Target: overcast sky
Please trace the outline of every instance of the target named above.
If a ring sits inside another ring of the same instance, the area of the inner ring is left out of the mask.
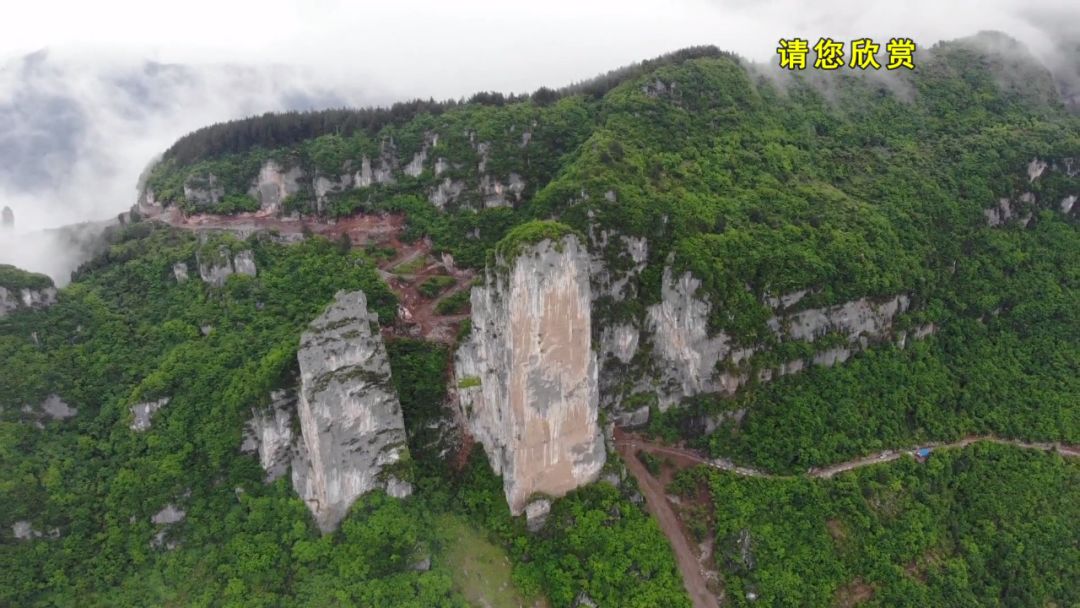
[[[1080,2],[1069,0],[895,0],[891,1],[713,0],[550,0],[522,2],[503,0],[404,0],[369,2],[350,0],[194,0],[174,1],[120,0],[38,0],[7,3],[0,33],[0,58],[48,48],[85,57],[88,52],[178,62],[290,63],[311,66],[335,83],[362,80],[394,96],[458,97],[484,88],[519,92],[584,78],[616,66],[693,44],[713,44],[755,60],[772,61],[778,38],[798,35],[810,38],[827,35],[839,38],[909,36],[924,44],[990,29],[1003,30],[1026,42],[1037,55],[1051,53],[1051,46],[1033,23],[1080,23]]]
[[[14,208],[17,231],[0,234],[0,263],[13,263],[64,278],[73,263],[60,244],[47,243],[34,232],[43,228],[112,217],[135,203],[137,175],[177,137],[207,124],[275,110],[382,104],[405,98],[461,98],[480,90],[525,93],[542,86],[560,87],[633,62],[688,46],[710,44],[760,62],[774,63],[779,38],[831,36],[836,39],[911,37],[922,47],[989,29],[1001,30],[1024,42],[1037,57],[1052,63],[1061,36],[1080,41],[1080,0],[896,0],[892,1],[714,0],[424,0],[178,0],[14,0],[4,3],[0,32],[0,204]]]

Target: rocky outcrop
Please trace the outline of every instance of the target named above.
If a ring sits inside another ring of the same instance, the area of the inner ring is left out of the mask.
[[[180,543],[176,540],[170,538],[174,526],[186,519],[186,512],[182,509],[171,503],[169,503],[151,517],[151,522],[159,529],[149,543],[152,548],[171,550],[175,549]]]
[[[376,324],[377,316],[368,310],[364,292],[338,292],[326,311],[312,323],[302,337],[298,356],[301,382],[297,407],[302,434],[293,468],[293,485],[313,514],[318,526],[325,532],[335,529],[354,501],[364,493],[379,488],[394,496],[403,497],[411,493],[411,486],[394,474],[408,456],[401,407],[392,383],[388,357]]]
[[[790,308],[799,302],[811,291],[807,289],[797,290],[797,291],[782,295],[778,297],[770,297],[766,298],[766,302],[771,308],[779,310]]]
[[[258,275],[253,252],[249,250],[244,250],[232,256],[228,248],[223,246],[214,255],[197,254],[200,278],[205,282],[216,287],[222,286],[228,278],[234,274],[253,276]]]
[[[362,156],[360,170],[352,174],[351,181],[354,188],[366,188],[376,184],[389,184],[394,182],[393,171],[397,165],[397,161],[393,144],[384,142],[381,149],[378,165],[373,166],[372,161],[368,156]]]
[[[485,285],[472,289],[472,333],[456,354],[455,373],[461,414],[472,434],[484,447],[495,473],[502,476],[507,501],[513,514],[521,514],[535,493],[556,497],[597,478],[606,458],[598,416],[597,364],[591,341],[591,294],[588,253],[573,235],[556,242],[546,240],[527,246],[515,260],[497,258],[494,267],[487,268]]]
[[[251,276],[257,276],[257,270],[253,252],[249,250],[245,250],[236,254],[233,259],[233,267],[236,274]]]
[[[604,327],[601,332],[600,341],[600,351],[602,355],[612,357],[624,364],[629,364],[637,351],[640,334],[636,327],[628,323],[620,323],[615,325]]]
[[[41,409],[45,415],[54,420],[64,420],[73,417],[78,413],[76,409],[70,406],[65,402],[56,394],[51,394],[42,402]]]
[[[594,229],[589,236],[595,253],[591,260],[592,283],[594,290],[594,299],[607,296],[618,302],[636,296],[636,286],[632,281],[641,274],[647,264],[649,247],[646,239],[642,237],[632,237],[603,230],[598,231]]]
[[[1027,227],[1040,208],[1051,208],[1055,201],[1047,201],[1030,190],[1008,197],[1001,197],[994,206],[982,210],[986,223],[993,228],[1015,222]],[[1029,184],[1034,183],[1049,172],[1063,175],[1068,180],[1080,175],[1080,160],[1073,158],[1063,158],[1052,161],[1034,158],[1028,163],[1026,172]],[[1057,202],[1057,206],[1063,214],[1069,215],[1077,199],[1078,193],[1074,191]],[[1074,184],[1074,188],[1080,188],[1080,184]]]
[[[170,503],[165,506],[151,517],[152,524],[165,525],[179,523],[185,519],[186,513],[181,509]]]
[[[1028,164],[1027,170],[1029,182],[1033,182],[1042,175],[1049,165],[1046,161],[1035,158]]]
[[[839,305],[825,308],[805,310],[785,317],[775,316],[768,321],[769,327],[780,336],[796,340],[812,341],[828,333],[841,333],[852,342],[863,336],[876,338],[885,335],[897,314],[906,311],[911,304],[908,296],[901,294],[882,301],[873,301],[867,298],[861,298]]]
[[[185,283],[189,278],[189,272],[187,263],[183,262],[178,262],[173,265],[173,272],[175,280],[179,283]]]
[[[1013,218],[1014,214],[1011,200],[1007,198],[1001,198],[996,206],[983,210],[983,213],[989,226],[999,226],[1007,222]]]
[[[68,405],[58,394],[49,394],[37,408],[29,404],[25,404],[20,408],[21,420],[32,423],[35,428],[44,430],[46,421],[63,421],[78,415],[77,409]],[[33,337],[36,341],[36,333]]]
[[[54,287],[45,287],[37,289],[27,288],[9,288],[0,286],[0,319],[17,310],[24,309],[35,309],[46,308],[56,303],[57,291]]]
[[[225,197],[225,189],[216,176],[210,172],[204,175],[192,175],[183,184],[184,197],[189,204],[200,207],[212,206],[220,202]]]
[[[336,179],[321,175],[316,176],[313,185],[315,196],[316,208],[320,213],[323,212],[331,194],[338,194],[346,191],[352,188],[354,183],[353,176],[347,173]]]
[[[669,406],[684,397],[706,392],[734,392],[744,379],[740,376],[729,373],[717,373],[717,363],[729,357],[735,364],[751,355],[750,349],[733,349],[730,337],[721,332],[711,337],[708,332],[708,321],[711,305],[695,295],[702,283],[687,271],[676,279],[669,265],[663,271],[661,302],[649,307],[646,314],[646,326],[651,334],[660,375],[659,399],[661,407]]]
[[[287,170],[283,169],[277,161],[269,160],[261,168],[259,174],[247,193],[259,202],[260,210],[267,213],[276,213],[280,211],[282,204],[287,197],[298,193],[301,189],[301,181],[304,173],[297,167],[293,167]]]
[[[429,201],[440,210],[444,210],[448,203],[455,202],[464,190],[465,186],[464,182],[460,181],[455,181],[447,177],[434,188],[431,191],[429,195]]]
[[[7,229],[14,229],[14,212],[9,206],[5,206],[0,214],[0,228]]]
[[[485,208],[509,207],[516,203],[521,201],[525,186],[524,180],[517,173],[511,173],[505,186],[501,181],[486,174],[480,177],[479,189]]]
[[[242,451],[258,453],[261,466],[266,472],[266,483],[272,482],[286,473],[297,454],[293,429],[293,422],[296,415],[297,397],[295,390],[279,390],[271,393],[271,405],[265,409],[253,410],[253,416],[248,424]]]
[[[647,308],[646,326],[650,334],[658,376],[656,390],[660,408],[664,409],[686,397],[711,392],[734,393],[749,377],[739,366],[759,349],[755,347],[736,348],[730,337],[722,332],[710,336],[708,329],[711,304],[697,295],[701,282],[687,272],[676,278],[669,265],[663,273],[661,302]],[[855,352],[867,347],[872,342],[891,337],[892,324],[897,315],[908,310],[911,300],[904,294],[882,299],[859,298],[839,305],[788,313],[783,310],[800,302],[807,292],[803,290],[767,300],[778,312],[766,323],[781,341],[813,342],[825,335],[842,335],[848,343],[821,350],[809,358],[816,365],[830,366],[845,361]],[[784,364],[773,370],[763,370],[758,377],[763,381],[805,369],[806,361],[796,360]]]
[[[12,527],[12,534],[15,539],[21,541],[25,541],[45,537],[54,539],[59,538],[60,534],[59,528],[52,528],[48,534],[34,528],[32,522],[25,520],[15,521]]]
[[[642,369],[631,365],[642,344],[641,320],[610,314],[623,302],[635,299],[639,295],[640,285],[638,279],[648,262],[649,244],[645,238],[629,236],[598,228],[590,223],[589,235],[591,254],[591,280],[596,318],[593,325],[599,323],[597,350],[599,354],[601,407],[617,410],[623,397],[636,392],[650,391],[653,385]],[[648,406],[638,406],[638,413],[617,412],[613,415],[617,423],[625,425],[648,416]]]
[[[40,537],[41,533],[35,530],[32,526],[31,522],[25,520],[21,520],[14,523],[12,527],[13,536],[18,540],[29,540],[36,537]]]
[[[139,403],[134,405],[130,408],[133,417],[130,426],[131,430],[138,432],[142,432],[151,428],[152,419],[155,413],[169,403],[170,397],[164,397],[157,400]]]

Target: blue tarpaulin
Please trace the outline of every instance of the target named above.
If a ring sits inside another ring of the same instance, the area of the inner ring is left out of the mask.
[[[931,448],[920,448],[916,450],[916,455],[920,458],[927,458],[931,452]]]

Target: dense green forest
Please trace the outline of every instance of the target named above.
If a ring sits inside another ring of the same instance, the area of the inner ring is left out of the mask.
[[[643,323],[645,307],[660,301],[663,267],[692,271],[711,307],[707,330],[758,350],[740,365],[750,374],[834,343],[782,341],[769,328],[767,298],[807,288],[795,310],[906,293],[913,307],[897,319],[897,332],[932,323],[936,331],[925,339],[877,344],[842,365],[747,385],[734,396],[701,395],[652,418],[649,430],[776,473],[795,473],[881,449],[975,433],[1080,444],[1080,243],[1075,210],[1064,214],[1059,202],[1080,189],[1068,159],[1080,166],[1080,119],[1063,108],[1048,74],[1020,49],[986,50],[986,36],[930,48],[914,72],[871,77],[846,72],[779,76],[712,48],[689,49],[565,88],[516,97],[484,92],[465,102],[411,102],[386,109],[271,115],[208,127],[178,141],[144,179],[157,201],[189,211],[231,213],[258,208],[249,186],[267,160],[333,178],[385,157],[405,163],[427,147],[428,163],[418,175],[327,194],[321,204],[310,184],[283,202],[284,213],[331,221],[363,211],[403,213],[407,243],[425,237],[462,267],[477,269],[538,239],[574,233],[613,271],[630,266],[625,251],[597,244],[598,231],[648,239],[648,264],[628,281],[629,298],[598,298],[592,316],[596,334],[612,321]],[[257,458],[240,452],[245,424],[274,390],[295,383],[299,335],[339,290],[362,289],[385,327],[395,319],[397,298],[375,268],[377,249],[354,249],[316,236],[285,246],[271,236],[194,235],[134,216],[101,254],[81,268],[49,309],[21,309],[0,318],[0,606],[462,606],[468,603],[449,530],[472,530],[511,560],[511,585],[520,596],[572,607],[583,592],[600,606],[689,606],[667,540],[642,508],[632,480],[588,485],[555,502],[546,526],[534,534],[508,512],[502,488],[479,447],[461,464],[445,405],[452,347],[399,337],[386,344],[410,442],[413,496],[400,501],[374,493],[358,501],[338,532],[322,537],[286,478],[267,485]],[[870,604],[940,606],[1079,604],[1077,465],[993,445],[936,453],[925,466],[904,460],[827,480],[740,478],[697,470],[676,481],[678,491],[709,490],[713,509],[695,529],[713,528],[730,603],[825,606],[870,589]],[[222,287],[174,279],[174,263],[192,268],[223,251],[252,251],[259,274],[230,276]],[[519,198],[490,209],[481,193],[485,178],[513,176],[525,183]],[[644,333],[638,355],[615,373],[628,384],[651,373],[652,346]],[[170,397],[146,433],[131,432],[131,405]],[[209,183],[211,174],[225,194],[209,208],[185,197],[185,186]],[[48,287],[49,279],[0,266],[0,286]],[[1002,198],[1013,199],[1019,220],[991,227],[984,212]],[[446,179],[465,184],[460,196],[438,209],[428,197]],[[56,421],[39,410],[55,394],[78,413]],[[168,503],[184,508],[186,519],[168,527],[150,521]],[[439,315],[466,311],[467,291],[439,302]],[[435,277],[418,289],[431,299],[449,284]],[[707,434],[702,419],[742,411]],[[1050,166],[1037,181],[1026,170],[1036,157]],[[32,538],[15,540],[15,522],[30,522]],[[430,166],[436,157],[449,159],[439,176]]]
[[[803,373],[748,387],[734,399],[700,397],[651,421],[652,432],[670,439],[683,435],[714,454],[779,472],[797,472],[890,447],[911,445],[928,440],[953,440],[968,434],[995,434],[1006,437],[1080,444],[1080,302],[1080,233],[1048,211],[1034,228],[983,232],[978,247],[988,254],[959,263],[952,281],[932,304],[937,333],[923,340],[872,349],[835,368],[812,368]],[[712,434],[703,437],[695,420],[741,409],[747,413],[738,424],[730,419]]]
[[[910,458],[848,472],[830,480],[745,478],[702,467],[681,472],[670,489],[690,498],[705,488],[712,501],[712,511],[699,514],[699,533],[716,535],[716,563],[722,574],[729,604],[735,606],[952,606],[1071,606],[1080,601],[1080,549],[1075,542],[1080,514],[1080,465],[1059,456],[992,444],[976,444],[960,450],[937,450],[924,465]]]
[[[362,252],[345,252],[335,243],[318,237],[287,247],[256,235],[244,243],[221,235],[202,242],[194,236],[147,224],[130,226],[105,255],[63,292],[59,304],[45,311],[22,311],[0,319],[0,434],[0,522],[28,521],[47,538],[0,544],[0,570],[6,573],[0,604],[81,606],[212,605],[259,606],[297,605],[464,606],[443,556],[446,541],[433,523],[438,516],[455,515],[483,530],[515,559],[514,580],[526,595],[546,594],[554,606],[569,606],[582,589],[605,603],[632,606],[678,605],[686,600],[664,537],[639,507],[612,486],[588,487],[559,502],[543,535],[526,535],[522,518],[511,518],[501,489],[480,451],[460,472],[440,456],[439,437],[430,426],[445,415],[446,348],[415,340],[392,341],[388,348],[410,435],[418,492],[407,501],[387,500],[381,493],[363,498],[338,533],[320,538],[307,509],[285,478],[266,486],[257,459],[239,452],[245,421],[295,372],[299,332],[340,289],[363,289],[383,323],[393,319],[395,300]],[[216,252],[221,247],[254,251],[258,277],[233,276],[219,289],[194,279],[180,284],[172,276],[175,262],[194,264],[196,252]],[[41,429],[27,421],[22,405],[38,403],[54,392],[79,412],[72,420],[40,419]],[[146,433],[131,433],[129,405],[169,394],[171,399]],[[166,530],[149,518],[169,502],[186,510],[186,520]],[[154,537],[163,530],[175,549],[164,551]],[[430,558],[431,570],[413,569]]]
[[[671,252],[677,270],[688,269],[703,281],[712,307],[711,330],[728,332],[745,345],[771,340],[763,298],[809,287],[813,294],[799,303],[803,308],[912,290],[930,311],[964,295],[952,291],[954,265],[983,255],[989,237],[983,212],[1001,197],[1015,197],[1030,188],[1042,209],[1051,209],[1076,187],[1076,179],[1059,172],[1030,184],[1024,169],[1033,157],[1052,161],[1080,157],[1078,119],[1063,110],[1049,75],[1019,47],[991,54],[975,40],[937,45],[916,71],[879,80],[843,73],[772,80],[735,57],[706,49],[671,56],[612,79],[590,94],[559,94],[548,104],[529,99],[496,104],[456,104],[331,133],[278,146],[275,138],[260,139],[251,129],[274,121],[228,123],[215,128],[216,137],[246,141],[240,148],[202,143],[211,133],[190,135],[190,144],[208,152],[194,160],[176,152],[155,167],[146,181],[158,200],[191,208],[182,185],[213,175],[228,197],[243,197],[266,159],[331,177],[358,167],[363,156],[377,162],[387,145],[403,163],[439,134],[427,156],[448,159],[447,169],[329,195],[322,213],[333,216],[362,211],[405,211],[411,235],[427,235],[464,266],[483,266],[484,254],[518,222],[556,217],[587,235],[591,226],[649,239],[649,266],[637,282],[641,300],[613,304],[601,314],[631,317],[660,296],[660,273]],[[504,180],[511,172],[524,180],[523,200],[512,208],[484,208],[477,192],[485,174]],[[423,198],[444,179],[460,180],[468,187],[442,214]],[[289,208],[315,214],[315,193],[305,190],[291,199]],[[601,252],[617,268],[619,251]]]

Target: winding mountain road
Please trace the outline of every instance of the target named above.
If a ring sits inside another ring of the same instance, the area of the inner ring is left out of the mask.
[[[694,450],[660,445],[617,429],[615,433],[615,446],[631,474],[637,481],[648,510],[657,520],[672,547],[686,589],[695,608],[718,608],[718,599],[708,588],[702,566],[677,516],[667,498],[666,490],[658,479],[650,475],[636,455],[639,450],[658,455],[668,455],[747,477],[794,478],[798,475],[779,475],[749,467],[738,466],[726,459],[709,459]],[[979,442],[988,442],[1041,451],[1055,451],[1067,457],[1080,457],[1080,447],[1057,443],[1026,442],[989,436],[972,436],[951,442],[928,443],[921,446],[897,450],[888,450],[822,468],[813,468],[801,476],[827,479],[846,471],[895,460],[905,455],[913,455],[919,448],[960,448]]]
[[[639,488],[646,501],[647,510],[655,517],[672,546],[685,588],[695,608],[719,608],[719,603],[715,595],[709,591],[701,566],[689,541],[681,528],[679,520],[666,497],[666,493],[660,481],[648,474],[642,463],[635,455],[636,446],[632,443],[622,443],[616,442],[616,446],[631,474],[637,479]]]
[[[1080,447],[1060,443],[1040,442],[1028,442],[1000,438],[993,436],[972,436],[951,442],[931,442],[919,446],[896,450],[888,450],[821,468],[811,468],[805,475],[816,478],[830,478],[842,472],[898,459],[905,455],[914,456],[916,451],[921,448],[942,449],[965,447],[974,443],[985,442],[1041,451],[1055,451],[1067,457],[1080,457]],[[665,446],[643,440],[639,437],[631,435],[625,435],[616,438],[616,446],[629,445],[634,451],[641,450],[655,454],[678,456],[718,469],[749,477],[789,478],[795,475],[783,475],[770,473],[759,469],[737,465],[726,459],[709,459],[692,449]]]
[[[401,240],[408,219],[403,215],[382,213],[370,214],[360,213],[337,219],[279,217],[267,211],[250,212],[231,215],[199,214],[187,215],[175,206],[166,208],[145,206],[140,208],[147,220],[160,222],[176,228],[193,232],[228,231],[243,239],[256,232],[272,232],[285,242],[297,242],[314,233],[331,239],[346,237],[354,247],[377,245],[393,249],[395,255],[378,263],[375,269],[399,299],[398,323],[383,332],[453,344],[456,339],[458,326],[469,314],[442,315],[437,310],[438,302],[455,293],[471,288],[476,272],[470,269],[456,268],[451,260],[434,256],[432,242],[426,238],[407,243]],[[417,289],[425,280],[434,276],[450,276],[456,282],[436,298],[427,297]],[[424,262],[416,268],[404,269],[418,260]]]

